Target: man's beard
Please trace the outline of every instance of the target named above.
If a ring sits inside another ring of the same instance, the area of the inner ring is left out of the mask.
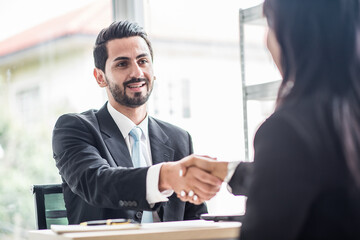
[[[119,85],[110,83],[106,77],[107,84],[108,82],[109,89],[115,101],[121,105],[129,107],[134,108],[138,107],[146,103],[152,92],[153,86],[152,86],[147,78],[133,78],[123,83],[123,89],[120,88]],[[141,82],[141,81],[145,81],[145,85],[147,86],[147,92],[145,96],[142,95],[142,92],[138,92],[134,93],[134,97],[129,97],[126,93],[127,85],[132,83]],[[149,86],[151,87],[149,90]]]

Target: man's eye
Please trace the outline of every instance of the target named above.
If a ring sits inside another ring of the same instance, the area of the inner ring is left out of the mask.
[[[127,66],[127,62],[119,62],[119,64],[118,62],[116,66],[120,67],[124,67]]]
[[[148,60],[146,59],[142,59],[138,61],[140,62],[138,63],[143,64],[148,63]]]

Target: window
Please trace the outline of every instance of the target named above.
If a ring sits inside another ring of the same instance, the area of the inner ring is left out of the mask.
[[[89,108],[98,108],[105,102],[104,91],[97,86],[92,74],[93,65],[92,50],[96,35],[105,26],[109,25],[112,20],[111,0],[102,1],[88,0],[67,0],[57,1],[35,0],[15,0],[2,2],[0,10],[0,16],[2,33],[0,37],[0,173],[0,239],[26,239],[27,231],[35,227],[35,218],[33,197],[29,190],[32,184],[57,183],[61,181],[59,174],[52,156],[51,135],[55,120],[62,114],[66,112],[79,112]]]
[[[181,89],[182,91],[182,98],[181,96],[182,104],[182,114],[183,118],[190,118],[191,116],[191,100],[190,98],[191,94],[190,90],[191,91],[190,81],[187,79],[182,79],[181,83],[182,83]]]
[[[18,108],[20,112],[19,116],[24,123],[29,124],[36,122],[37,119],[40,118],[39,108],[41,107],[40,102],[39,94],[39,90],[38,86],[33,88],[28,89],[20,91],[16,95]]]

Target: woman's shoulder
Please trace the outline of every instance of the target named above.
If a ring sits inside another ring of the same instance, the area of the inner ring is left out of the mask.
[[[305,151],[312,157],[322,159],[324,154],[336,154],[337,148],[335,146],[337,136],[331,120],[331,113],[327,105],[314,102],[310,100],[308,101],[303,101],[297,104],[287,104],[279,108],[268,118],[264,122],[259,128],[255,137],[254,144],[261,143],[271,145],[276,145],[280,148],[290,148],[292,144],[296,144],[298,147],[294,150]]]
[[[264,123],[265,127],[272,127],[270,128],[288,126],[292,129],[301,133],[322,134],[318,131],[324,128],[320,126],[326,126],[326,131],[330,130],[331,126],[331,115],[330,108],[327,103],[323,102],[324,101],[318,102],[312,98],[308,98],[295,104],[293,103],[285,104],[277,109]]]

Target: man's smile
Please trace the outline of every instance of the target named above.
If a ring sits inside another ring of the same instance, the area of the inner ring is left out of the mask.
[[[126,85],[126,87],[131,88],[129,89],[135,90],[139,89],[146,85],[146,82],[145,81],[141,81],[143,82],[131,83]]]

